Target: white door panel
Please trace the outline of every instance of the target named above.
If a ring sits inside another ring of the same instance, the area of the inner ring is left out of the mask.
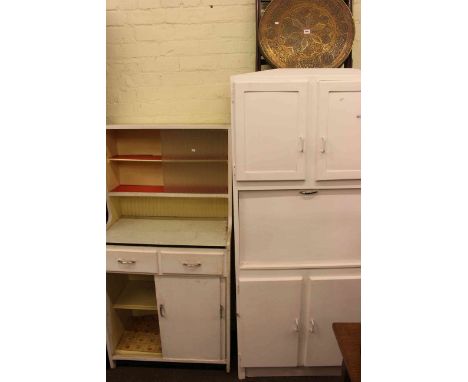
[[[193,359],[220,359],[221,339],[220,308],[220,279],[216,277],[172,277],[168,276],[160,277],[156,276],[155,278],[161,340],[163,357],[168,358]]]
[[[235,130],[235,146],[236,180],[300,180],[305,179],[305,155],[307,92],[307,83],[289,83],[259,84],[242,84],[236,85]]]
[[[347,277],[341,277],[319,278],[310,277],[309,282],[309,310],[307,326],[306,355],[305,366],[341,366],[342,358],[332,327],[333,322],[360,322],[360,276],[349,276]]]
[[[258,279],[240,278],[238,299],[240,331],[238,337],[241,344],[241,367],[286,367],[298,365],[298,348],[302,291],[302,277],[291,277],[287,278],[270,278]]]
[[[318,101],[318,133],[317,138],[318,144],[317,163],[316,167],[318,180],[351,179],[360,179],[360,147],[361,131],[360,127],[361,115],[361,102],[360,81],[354,81],[332,82],[319,82]]]
[[[360,189],[343,189],[341,190],[317,190],[317,193],[310,195],[302,195],[300,190],[268,191],[239,191],[239,254],[241,267],[248,264],[262,265],[289,264],[311,264],[360,262]]]

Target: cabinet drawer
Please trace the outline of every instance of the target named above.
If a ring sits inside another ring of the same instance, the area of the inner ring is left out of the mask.
[[[107,247],[106,264],[106,270],[109,272],[142,273],[149,273],[154,274],[158,272],[158,268],[157,253],[155,249],[143,248],[123,248],[121,247],[117,248]]]
[[[161,265],[162,273],[171,274],[223,274],[224,255],[224,251],[161,251]]]

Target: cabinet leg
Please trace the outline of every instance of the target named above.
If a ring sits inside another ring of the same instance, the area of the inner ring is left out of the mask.
[[[229,361],[226,365],[226,372],[229,373],[230,371],[230,363]]]
[[[245,368],[239,366],[238,369],[238,379],[241,380],[245,379]]]

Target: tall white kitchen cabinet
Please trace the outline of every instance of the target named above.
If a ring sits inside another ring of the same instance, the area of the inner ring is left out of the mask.
[[[336,375],[340,373],[341,357],[332,329],[332,322],[360,322],[360,71],[355,69],[277,69],[267,71],[238,75],[231,77],[233,143],[232,148],[234,219],[238,345],[238,373],[240,379],[251,376],[294,375]]]
[[[111,367],[115,367],[115,361],[124,360],[224,364],[228,372],[230,365],[230,255],[232,224],[232,201],[230,151],[231,134],[229,125],[108,125],[106,130],[107,146],[107,205],[109,214],[106,234],[107,312],[107,349]]]

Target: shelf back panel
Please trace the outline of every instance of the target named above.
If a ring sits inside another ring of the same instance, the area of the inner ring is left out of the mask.
[[[161,141],[160,130],[113,130],[107,132],[107,143],[108,151],[111,156],[120,155],[161,155]]]
[[[123,162],[116,165],[112,164],[112,166],[118,174],[119,184],[132,185],[146,185],[150,186],[163,184],[163,178],[162,167],[160,163],[152,163],[130,162]]]
[[[111,197],[113,203],[118,204],[120,212],[123,216],[140,217],[191,217],[222,218],[228,216],[228,200],[220,198],[185,198],[133,197]]]
[[[161,130],[162,150],[162,154],[164,158],[204,159],[205,158],[222,158],[227,160],[228,154],[228,138],[227,131],[223,130]]]

